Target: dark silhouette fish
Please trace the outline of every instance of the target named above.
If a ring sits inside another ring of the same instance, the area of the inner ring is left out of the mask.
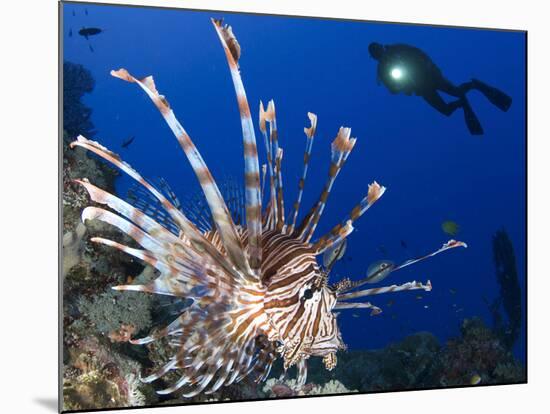
[[[72,37],[73,32],[72,34],[72,28],[70,28],[68,36],[71,37]]]
[[[78,31],[79,34],[87,39],[91,36],[97,35],[103,32],[103,30],[99,28],[91,27],[88,28],[84,27]]]
[[[120,145],[124,148],[128,148],[129,145],[134,141],[135,137],[136,136],[130,136],[128,139],[124,140],[122,144]]]
[[[88,15],[88,12],[86,7],[85,10],[85,15]]]

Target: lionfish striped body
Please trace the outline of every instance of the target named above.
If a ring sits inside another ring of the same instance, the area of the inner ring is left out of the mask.
[[[178,140],[199,180],[214,224],[212,228],[206,230],[190,219],[173,199],[167,196],[116,155],[97,143],[80,136],[72,145],[85,148],[117,166],[131,177],[161,205],[167,220],[158,221],[135,206],[94,186],[86,180],[76,180],[87,189],[92,201],[109,208],[91,206],[82,211],[83,220],[98,219],[116,227],[136,241],[142,248],[133,248],[114,241],[96,237],[93,241],[117,248],[156,268],[161,275],[149,284],[115,286],[115,290],[130,290],[189,299],[193,302],[169,325],[144,338],[131,340],[135,344],[146,344],[166,337],[174,351],[172,359],[142,381],[152,382],[175,369],[180,374],[178,381],[158,393],[167,394],[180,390],[185,398],[204,392],[210,393],[248,377],[260,382],[266,379],[275,360],[282,356],[285,370],[296,364],[300,385],[306,382],[306,360],[311,356],[322,357],[328,370],[336,366],[336,351],[345,348],[337,324],[335,310],[351,308],[370,308],[373,315],[381,310],[368,302],[345,302],[347,300],[386,292],[417,289],[431,290],[431,285],[416,282],[360,291],[352,291],[366,282],[346,279],[334,285],[328,285],[328,272],[318,264],[317,257],[344,240],[353,230],[352,224],[381,197],[386,189],[375,182],[369,186],[367,195],[350,213],[350,217],[314,242],[310,242],[335,179],[355,144],[349,128],[341,127],[332,145],[332,157],[327,181],[318,201],[297,226],[297,219],[318,118],[309,112],[310,127],[304,129],[307,138],[303,173],[299,183],[298,197],[291,216],[285,217],[282,175],[283,149],[279,146],[274,103],[270,101],[266,110],[261,103],[259,126],[266,147],[267,164],[262,167],[264,181],[269,170],[268,206],[262,211],[263,186],[260,182],[260,173],[254,129],[238,66],[240,47],[230,27],[217,20],[212,21],[224,49],[236,91],[243,132],[245,168],[245,225],[235,224],[225,200],[193,141],[173,113],[166,99],[158,93],[152,78],[136,79],[124,69],[110,72],[114,76],[139,85],[155,104]],[[448,249],[466,244],[451,240],[440,249],[428,255],[408,261],[392,270],[399,269]]]

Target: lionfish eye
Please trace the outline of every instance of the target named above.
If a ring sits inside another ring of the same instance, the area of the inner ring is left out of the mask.
[[[303,298],[307,300],[307,299],[311,299],[313,296],[313,291],[309,288],[305,290],[303,294]]]

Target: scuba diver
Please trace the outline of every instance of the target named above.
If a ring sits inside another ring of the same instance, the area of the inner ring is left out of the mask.
[[[406,44],[382,45],[374,42],[369,45],[369,52],[372,58],[378,61],[378,78],[389,90],[392,94],[403,93],[407,95],[414,94],[418,96],[422,96],[427,103],[444,115],[449,116],[458,108],[463,109],[467,127],[472,135],[483,135],[483,129],[477,117],[473,111],[466,96],[467,92],[473,89],[478,90],[493,104],[503,111],[507,111],[511,105],[512,99],[503,92],[476,79],[461,84],[457,86],[444,77],[441,71],[433,62],[428,55],[418,48]],[[449,102],[443,100],[438,91],[440,91],[457,98],[456,100]]]

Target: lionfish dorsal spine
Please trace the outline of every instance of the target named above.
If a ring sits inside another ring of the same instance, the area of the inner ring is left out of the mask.
[[[266,111],[260,100],[259,119],[259,124],[260,130],[264,138],[264,143],[266,151],[270,178],[270,200],[266,209],[264,219],[265,227],[269,230],[275,229],[279,215],[277,198],[278,178],[276,167],[276,159],[278,144],[278,135],[276,123],[275,108],[274,100],[269,100]],[[269,135],[267,132],[266,123],[269,124]]]
[[[277,180],[277,211],[278,211],[276,227],[277,231],[282,232],[285,224],[284,198],[283,186],[282,175],[282,169],[283,149],[279,147],[277,151],[275,163]]]
[[[308,168],[312,150],[317,124],[317,116],[309,111],[308,115],[310,122],[310,127],[304,127],[304,132],[306,135],[306,148],[304,153],[303,168],[302,175],[298,183],[298,193],[297,198],[293,206],[294,210],[292,222],[287,229],[287,234],[292,234],[294,230],[302,199],[305,186],[305,181],[307,177]]]
[[[230,26],[223,25],[221,20],[211,19],[225,51],[235,90],[241,119],[243,138],[245,169],[245,188],[246,222],[248,233],[248,257],[252,271],[258,276],[262,260],[262,222],[261,218],[262,204],[260,186],[260,177],[258,155],[254,128],[244,86],[239,72],[238,63],[240,56],[240,45],[237,50],[238,43]]]
[[[346,219],[332,228],[328,233],[317,240],[313,247],[317,254],[322,254],[330,247],[340,242],[351,233],[348,230],[352,223],[362,216],[385,192],[386,188],[375,181],[371,184],[369,184],[367,194],[351,211]]]
[[[326,182],[317,202],[312,207],[295,232],[295,236],[307,242],[309,242],[312,237],[323,212],[334,182],[356,142],[356,138],[350,138],[351,132],[351,128],[341,127],[332,143],[331,161]]]

